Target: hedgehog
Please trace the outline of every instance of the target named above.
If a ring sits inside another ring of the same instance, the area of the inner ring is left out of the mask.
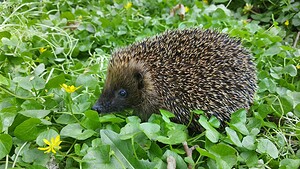
[[[174,30],[170,30],[163,33],[117,50],[112,54],[107,71],[106,79],[102,93],[92,109],[99,113],[120,112],[127,109],[131,109],[138,116],[145,121],[154,113],[159,113],[161,108],[162,109],[172,112],[175,116],[172,120],[189,126],[192,131],[201,131],[202,129],[198,121],[199,115],[192,112],[195,110],[201,110],[205,112],[205,116],[209,117],[214,116],[224,124],[230,120],[230,114],[240,109],[248,109],[252,103],[256,88],[256,71],[252,56],[247,49],[242,46],[239,39],[229,37],[227,34],[217,32],[213,30],[204,30],[197,28],[192,29]]]

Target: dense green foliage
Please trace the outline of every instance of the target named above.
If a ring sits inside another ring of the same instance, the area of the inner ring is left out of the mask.
[[[154,2],[109,0],[91,1],[82,0],[46,1],[35,2],[0,2],[0,151],[0,168],[20,168],[41,169],[51,165],[57,165],[61,168],[166,168],[168,156],[173,156],[176,160],[177,168],[187,168],[189,163],[196,168],[284,168],[297,169],[300,165],[300,50],[293,46],[299,26],[299,3],[273,3],[266,9],[260,6],[265,5],[264,1],[257,1],[252,11],[243,12],[245,1],[238,3],[219,0],[215,3],[225,2],[225,4],[210,4],[206,1],[181,1],[187,9],[183,21],[176,15],[170,17],[170,10],[179,3],[174,0],[161,0]],[[169,122],[172,114],[162,110],[161,115],[153,114],[147,122],[142,122],[138,117],[112,114],[100,115],[90,109],[100,94],[105,78],[107,62],[112,51],[119,48],[170,29],[182,28],[199,27],[205,29],[213,29],[241,39],[243,43],[252,53],[257,65],[258,89],[253,106],[248,112],[241,110],[234,113],[230,122],[225,129],[218,129],[219,123],[215,118],[208,119],[202,115],[199,122],[205,130],[201,135],[189,135],[184,125]],[[197,145],[192,158],[186,156],[182,143],[186,140],[189,146]],[[50,153],[45,153],[37,147],[46,148],[48,143]],[[62,143],[54,139],[58,134]],[[277,12],[282,9],[286,9],[282,15]],[[263,16],[272,16],[267,21]]]

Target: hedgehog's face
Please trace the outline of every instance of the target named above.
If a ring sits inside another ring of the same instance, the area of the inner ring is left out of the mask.
[[[96,112],[100,113],[119,112],[128,109],[133,109],[139,105],[142,101],[143,78],[143,76],[138,72],[132,71],[128,71],[124,70],[124,72],[119,72],[109,71],[107,77],[106,81],[105,86],[100,97],[96,103],[91,109],[98,111]]]

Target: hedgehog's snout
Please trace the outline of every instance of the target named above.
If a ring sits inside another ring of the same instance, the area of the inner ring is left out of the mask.
[[[99,113],[103,112],[103,106],[97,102],[95,105],[92,105],[94,106],[90,109],[97,111]]]
[[[104,102],[104,103],[100,101],[97,101],[93,107],[90,109],[97,111],[99,113],[103,113],[107,112],[111,104],[109,101]]]

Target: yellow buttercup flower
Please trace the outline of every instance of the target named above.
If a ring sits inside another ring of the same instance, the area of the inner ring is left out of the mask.
[[[128,2],[125,6],[124,4],[124,8],[127,9],[131,8],[132,6],[132,2]]]
[[[253,7],[253,5],[246,3],[246,5],[244,7],[243,11],[245,14],[251,11]]]
[[[185,12],[186,14],[189,10],[189,8],[187,7],[185,7]]]
[[[203,3],[208,4],[208,0],[203,0]]]
[[[63,85],[59,85],[67,92],[70,93],[72,93],[79,89],[81,86],[77,87],[76,87],[73,85],[69,86],[65,84],[61,84]]]
[[[287,26],[289,25],[289,20],[287,20],[283,23]]]
[[[298,69],[300,69],[300,64],[299,64],[295,67]]]
[[[39,49],[40,54],[41,54],[47,50],[47,49],[43,47]]]
[[[60,144],[62,141],[60,139],[60,135],[58,135],[54,138],[50,138],[52,139],[50,141],[46,139],[43,139],[44,143],[48,145],[48,147],[38,147],[39,150],[46,151],[43,153],[49,153],[51,152],[55,154],[57,150],[58,151],[60,148],[61,150]]]

